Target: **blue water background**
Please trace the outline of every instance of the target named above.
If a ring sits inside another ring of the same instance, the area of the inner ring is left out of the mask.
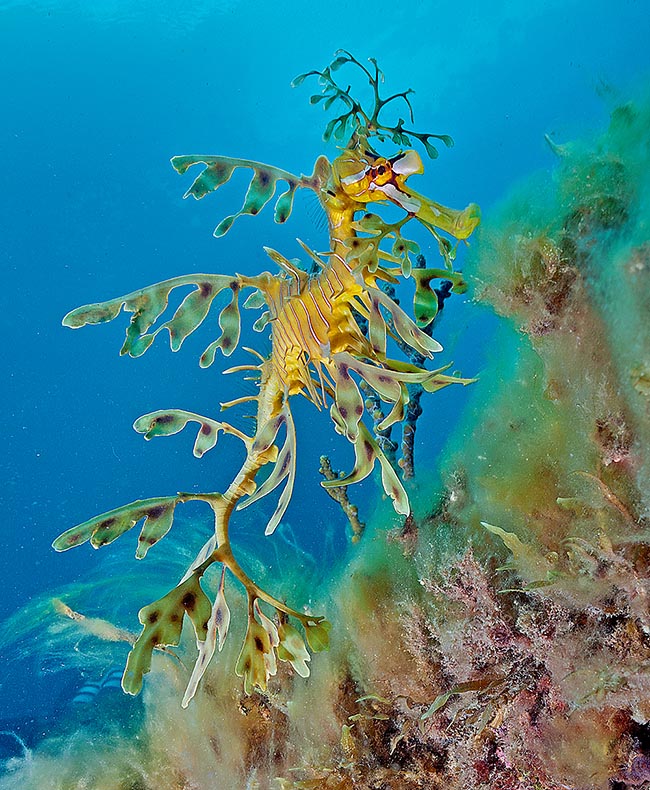
[[[2,86],[0,251],[3,280],[0,311],[4,384],[1,390],[2,490],[0,616],[5,617],[37,595],[92,571],[101,554],[86,547],[58,556],[50,547],[52,539],[73,524],[134,499],[186,490],[220,490],[242,456],[236,443],[224,441],[201,461],[192,458],[190,435],[146,443],[130,428],[135,417],[159,407],[179,407],[218,416],[218,402],[253,391],[234,377],[222,378],[223,360],[207,371],[198,369],[198,356],[215,334],[199,332],[174,356],[161,337],[142,359],[119,358],[125,320],[76,332],[61,327],[61,317],[74,306],[112,297],[169,277],[194,271],[254,273],[271,266],[261,245],[273,246],[289,257],[299,254],[296,237],[322,250],[326,236],[313,217],[315,204],[299,196],[292,219],[284,226],[274,225],[270,206],[260,217],[240,219],[223,240],[211,238],[213,226],[240,206],[248,182],[245,175],[199,203],[181,198],[190,181],[171,170],[169,156],[187,153],[213,153],[253,159],[308,174],[319,153],[336,154],[321,138],[326,116],[309,102],[310,84],[292,90],[288,84],[297,73],[325,66],[338,46],[379,59],[390,92],[414,87],[415,129],[452,134],[457,145],[429,163],[416,189],[456,208],[476,200],[486,215],[508,188],[534,170],[551,168],[555,161],[542,136],[548,132],[561,142],[605,123],[608,107],[598,95],[606,85],[625,96],[649,69],[647,3],[594,1],[357,3],[115,2],[0,2],[0,77]],[[302,549],[316,557],[345,545],[345,523],[318,484],[318,455],[329,452],[341,470],[352,467],[352,448],[334,433],[328,416],[297,407],[300,462],[295,497],[286,518]],[[460,298],[449,303],[437,334],[447,349],[442,358],[469,375],[480,372],[490,340],[489,322],[480,309]],[[417,452],[421,468],[430,468],[466,401],[467,392],[456,387],[431,398],[422,419]],[[254,554],[266,521],[248,511],[241,538]],[[243,342],[267,352],[270,343],[247,330]],[[245,352],[237,351],[231,362],[245,362]],[[365,488],[363,507],[377,488]],[[134,549],[136,534],[121,538]]]

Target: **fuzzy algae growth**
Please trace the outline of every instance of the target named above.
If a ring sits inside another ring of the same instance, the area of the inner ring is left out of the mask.
[[[71,757],[63,759],[42,748],[0,783],[0,788],[123,788],[252,787],[285,790],[376,788],[466,788],[510,790],[627,790],[650,782],[649,450],[650,376],[650,176],[650,101],[615,108],[609,129],[599,138],[562,147],[554,174],[541,176],[520,190],[487,219],[468,269],[478,300],[500,317],[492,358],[474,388],[474,401],[441,459],[441,476],[410,490],[411,514],[392,532],[385,531],[386,512],[379,510],[321,602],[336,625],[336,637],[308,683],[283,671],[269,679],[266,690],[243,695],[226,668],[236,660],[232,639],[225,642],[223,660],[206,668],[203,688],[186,711],[177,706],[188,672],[167,655],[156,654],[156,669],[144,689],[145,714],[137,748],[126,734],[91,749],[82,733],[68,743]],[[245,613],[249,602],[234,593],[232,610]]]

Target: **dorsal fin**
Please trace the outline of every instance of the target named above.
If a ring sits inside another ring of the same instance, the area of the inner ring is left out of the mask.
[[[265,246],[264,250],[275,263],[292,277],[299,283],[301,289],[307,283],[308,279],[307,273],[300,269],[295,264],[273,249]]]
[[[320,269],[325,269],[326,265],[324,261],[310,248],[300,239],[298,237],[296,240],[303,249],[316,264]]]

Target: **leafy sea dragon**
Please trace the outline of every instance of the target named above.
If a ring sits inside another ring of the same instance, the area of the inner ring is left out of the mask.
[[[269,677],[276,673],[278,659],[289,662],[299,675],[308,676],[310,655],[295,622],[301,625],[311,651],[328,649],[330,624],[323,618],[295,610],[262,589],[246,574],[233,554],[229,538],[231,515],[285,485],[266,527],[267,536],[275,530],[290,501],[295,478],[296,432],[290,406],[292,397],[300,393],[320,409],[328,406],[335,430],[354,446],[355,464],[348,476],[321,483],[325,486],[346,486],[366,478],[379,461],[383,488],[398,514],[408,516],[410,509],[406,490],[363,419],[365,405],[356,380],[360,380],[391,408],[378,427],[382,430],[403,420],[409,399],[408,384],[418,384],[429,392],[469,380],[388,357],[387,335],[400,347],[430,358],[442,348],[427,330],[439,306],[431,283],[440,278],[451,282],[457,293],[465,289],[461,274],[452,269],[457,243],[468,238],[480,220],[475,203],[460,211],[445,208],[413,190],[406,181],[424,170],[420,155],[407,147],[416,138],[433,159],[437,154],[432,139],[451,145],[449,136],[418,133],[405,128],[403,119],[388,127],[381,118],[386,105],[402,100],[413,117],[408,91],[382,98],[378,88],[384,77],[373,59],[368,68],[342,49],[327,68],[299,76],[293,85],[315,76],[321,89],[310,101],[343,108],[342,114],[329,122],[323,138],[341,142],[341,153],[331,163],[322,155],[308,178],[252,161],[221,156],[175,156],[170,162],[181,175],[197,164],[203,167],[185,194],[199,200],[223,186],[238,167],[254,172],[241,210],[221,221],[213,235],[222,237],[241,215],[257,215],[274,196],[279,181],[287,185],[275,202],[275,221],[282,224],[289,217],[297,189],[315,191],[329,224],[329,251],[318,254],[299,241],[310,265],[306,267],[270,248],[264,249],[281,272],[255,275],[196,274],[176,277],[111,300],[79,307],[66,315],[62,324],[72,328],[114,320],[122,310],[132,314],[120,354],[142,356],[160,332],[167,331],[173,352],[204,322],[218,294],[231,292],[218,318],[220,333],[199,358],[202,368],[212,365],[218,348],[224,356],[231,356],[240,338],[239,292],[250,291],[244,307],[263,309],[253,328],[259,332],[270,326],[271,352],[267,358],[250,349],[256,362],[234,367],[225,372],[248,371],[257,379],[257,394],[221,405],[224,409],[248,400],[256,401],[256,430],[250,435],[223,421],[179,409],[157,410],[137,419],[133,427],[147,439],[175,434],[192,424],[198,426],[193,455],[200,457],[214,447],[221,432],[235,437],[245,445],[246,459],[225,492],[184,493],[136,501],[99,515],[65,532],[52,545],[60,552],[89,541],[97,549],[143,521],[135,557],[140,558],[171,529],[177,504],[197,499],[213,510],[215,529],[176,587],[138,613],[143,628],[129,655],[121,684],[126,692],[137,695],[150,668],[153,649],[179,644],[184,616],[192,620],[199,652],[182,704],[187,706],[218,645],[221,650],[231,617],[225,597],[226,568],[244,587],[247,595],[248,628],[235,669],[248,694],[254,686],[265,691]],[[441,268],[412,268],[412,257],[420,248],[402,232],[415,219],[435,238],[445,265]],[[360,70],[374,92],[371,112],[338,85],[332,74],[344,65]],[[396,284],[401,276],[415,280],[414,322],[381,285]],[[201,587],[201,577],[214,564],[221,564],[221,582],[213,602]],[[171,317],[160,323],[172,290],[191,288]],[[404,216],[392,223],[369,211],[372,205],[396,205]],[[388,159],[377,152],[372,143],[390,140],[403,148]],[[271,471],[261,480],[260,470],[267,465]]]

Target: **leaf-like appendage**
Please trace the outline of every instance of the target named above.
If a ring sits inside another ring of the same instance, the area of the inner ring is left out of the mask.
[[[397,422],[402,422],[404,418],[405,408],[409,401],[410,400],[408,390],[404,384],[400,384],[401,394],[399,398],[395,401],[389,414],[377,424],[378,431],[385,431]]]
[[[385,492],[392,500],[394,509],[398,514],[408,516],[410,512],[410,505],[407,494],[392,465],[381,451],[377,456],[381,466],[381,472],[382,486]]]
[[[256,332],[262,332],[271,320],[271,314],[269,310],[264,311],[254,323],[252,328]]]
[[[377,455],[376,450],[379,449],[362,421],[359,425],[359,430],[357,438],[354,443],[355,457],[355,464],[353,469],[349,474],[344,477],[321,481],[321,485],[325,488],[335,488],[339,486],[346,486],[359,482],[369,476],[372,472]]]
[[[229,181],[237,165],[226,157],[212,156],[175,156],[171,161],[173,167],[180,174],[184,174],[191,166],[200,162],[205,164],[205,168],[196,178],[183,197],[193,196],[197,201]]]
[[[247,297],[243,305],[245,309],[260,309],[266,305],[266,297],[264,293],[260,290],[255,290]]]
[[[296,188],[290,184],[287,190],[279,196],[276,202],[274,216],[275,223],[282,224],[287,220],[292,211]]]
[[[192,623],[198,640],[205,641],[212,608],[210,601],[200,585],[200,579],[206,568],[215,560],[209,559],[201,566],[184,582],[172,590],[159,600],[141,609],[138,616],[143,628],[128,657],[122,681],[122,687],[127,694],[137,695],[142,687],[143,675],[150,671],[152,654],[155,647],[162,646],[174,646],[179,644],[184,616],[188,615]]]
[[[379,119],[386,106],[396,101],[403,101],[407,106],[411,123],[414,119],[413,109],[409,96],[414,92],[410,88],[385,98],[380,96],[380,86],[384,81],[384,75],[374,58],[369,58],[372,68],[367,67],[346,50],[338,50],[333,61],[322,71],[313,70],[298,76],[291,83],[292,87],[300,86],[309,76],[316,76],[323,93],[310,96],[310,104],[322,103],[326,111],[339,99],[349,110],[345,114],[329,122],[324,135],[325,140],[329,140],[338,124],[343,127],[334,136],[341,140],[344,136],[345,128],[349,121],[360,138],[367,140],[375,136],[381,143],[389,138],[398,145],[407,146],[411,145],[411,137],[416,138],[424,147],[431,158],[437,158],[438,152],[430,140],[435,138],[448,147],[453,146],[453,139],[448,135],[441,135],[430,133],[420,133],[404,128],[404,119],[400,117],[395,125],[387,125]],[[332,73],[348,63],[361,70],[365,75],[373,89],[374,101],[372,108],[365,108],[350,95],[350,85],[344,90],[337,83]]]
[[[358,435],[358,426],[364,411],[363,400],[356,384],[349,373],[349,365],[343,360],[336,359],[334,366],[330,370],[333,374],[335,385],[335,400],[338,413],[345,427],[344,434],[349,441],[355,442]]]
[[[257,432],[251,448],[251,455],[256,455],[265,452],[274,442],[278,432],[286,420],[284,413],[280,413],[274,417],[270,418]]]
[[[401,390],[399,378],[399,374],[395,374],[395,372],[372,364],[361,362],[347,352],[343,352],[335,355],[335,359],[340,363],[345,363],[352,370],[359,374],[378,394],[384,401],[392,403],[401,398]]]
[[[233,433],[241,438],[241,434],[226,423],[216,421],[188,411],[173,409],[169,410],[159,410],[143,415],[135,421],[133,426],[136,431],[144,435],[145,440],[149,440],[156,436],[168,436],[178,433],[184,429],[188,422],[195,422],[199,424],[199,428],[193,450],[194,457],[200,458],[216,445],[219,432]]]
[[[354,443],[355,457],[355,464],[353,469],[346,477],[329,480],[321,481],[321,485],[325,488],[333,488],[350,485],[359,482],[369,476],[373,470],[376,460],[380,460],[382,485],[386,494],[391,498],[395,511],[403,515],[408,515],[410,508],[408,497],[392,466],[363,422],[359,426],[359,433]]]
[[[448,365],[437,371],[433,371],[430,376],[426,381],[422,382],[422,386],[425,391],[432,393],[437,391],[451,384],[461,384],[465,386],[472,383],[476,382],[477,378],[462,378],[459,376],[441,374],[441,371],[446,369],[451,366]]]
[[[368,337],[375,353],[381,356],[385,356],[386,352],[386,346],[387,324],[379,308],[379,302],[376,297],[371,295],[370,298],[370,306],[368,322]]]
[[[224,307],[219,316],[219,325],[222,330],[222,334],[217,340],[213,341],[203,353],[200,359],[200,367],[206,368],[213,364],[217,349],[221,349],[224,356],[230,356],[238,345],[241,329],[241,321],[239,309],[239,285],[232,285],[232,300]]]
[[[438,311],[438,297],[434,290],[430,287],[430,283],[433,278],[422,273],[426,270],[417,270],[412,273],[416,283],[416,289],[414,297],[414,316],[416,320],[416,324],[421,328],[427,327],[436,316]]]
[[[284,443],[278,454],[277,459],[269,476],[249,498],[239,504],[237,509],[242,510],[273,491],[283,480],[288,479],[275,510],[265,528],[265,535],[270,535],[280,522],[289,504],[294,487],[296,464],[296,438],[295,427],[289,407],[286,403],[280,415],[270,420],[263,426],[255,439],[256,444],[259,440],[258,452],[263,452],[271,445],[282,423],[286,425],[286,434]]]
[[[243,215],[257,215],[272,198],[275,193],[278,181],[285,181],[289,187],[277,199],[275,207],[275,221],[280,224],[287,220],[291,212],[296,189],[308,185],[304,177],[298,177],[284,170],[249,160],[217,156],[188,155],[172,157],[171,164],[180,174],[184,174],[190,166],[202,163],[205,167],[186,192],[184,197],[192,196],[196,199],[201,199],[207,194],[215,191],[228,181],[236,168],[248,168],[254,171],[242,208],[234,214],[224,218],[215,229],[214,234],[218,238],[228,231],[236,219]]]
[[[111,543],[143,519],[144,523],[138,541],[136,557],[142,560],[151,547],[167,534],[172,525],[175,507],[180,500],[177,496],[169,496],[136,501],[97,516],[64,532],[52,544],[55,551],[64,551],[89,541],[95,549]]]
[[[381,249],[381,255],[386,260],[391,260],[400,265],[402,277],[410,277],[413,266],[411,255],[417,255],[420,251],[419,246],[413,241],[403,237],[401,229],[404,222],[388,223],[376,214],[369,213],[352,223],[353,230],[369,234],[369,237],[360,237],[355,235],[345,242],[349,250],[346,256],[346,261],[354,268],[365,265],[372,274],[377,270],[379,263],[380,246],[385,239],[394,238],[390,255]]]
[[[423,332],[399,306],[385,293],[377,289],[369,288],[368,292],[377,299],[380,303],[391,315],[394,327],[397,333],[407,345],[414,349],[424,356],[431,358],[433,353],[441,351],[442,347],[435,339]]]
[[[225,565],[222,571],[220,587],[212,607],[212,612],[208,622],[206,636],[204,640],[197,638],[197,645],[198,655],[182,701],[181,706],[186,709],[196,692],[198,685],[214,655],[217,645],[217,633],[218,635],[218,650],[222,650],[229,629],[230,617],[230,611],[225,596]]]
[[[402,275],[406,278],[410,277],[412,272],[412,265],[411,254],[418,255],[420,251],[419,245],[413,241],[403,238],[400,233],[397,237],[392,247],[391,254],[401,262]]]
[[[176,277],[105,302],[87,305],[77,308],[66,315],[63,320],[63,325],[72,328],[79,328],[85,325],[105,322],[115,319],[122,309],[133,314],[126,332],[126,338],[120,353],[138,357],[145,352],[159,332],[165,329],[169,332],[171,349],[175,351],[180,348],[184,340],[202,324],[217,294],[228,286],[236,292],[239,288],[238,278],[227,275],[195,274]],[[181,286],[194,286],[195,290],[187,295],[171,319],[160,326],[152,333],[147,332],[166,309],[171,291]]]
[[[63,325],[75,329],[90,324],[104,323],[117,317],[122,308],[127,312],[134,313],[126,333],[126,338],[120,353],[138,356],[144,352],[152,340],[141,342],[150,327],[166,309],[170,290],[177,285],[174,281],[182,278],[172,280],[157,284],[105,302],[86,305],[75,309],[68,313],[62,321]]]
[[[378,215],[370,212],[365,214],[359,219],[353,222],[352,225],[353,229],[374,235],[385,235],[392,230],[392,226],[390,225]]]
[[[305,634],[309,648],[314,652],[328,651],[330,646],[329,633],[332,627],[330,622],[326,620],[321,620],[313,624],[305,624]]]
[[[376,272],[379,265],[379,247],[382,237],[376,235],[372,237],[360,237],[356,236],[347,242],[350,249],[346,256],[346,262],[354,269],[367,267],[368,271],[372,273]]]
[[[422,328],[428,326],[435,317],[438,311],[438,296],[431,286],[431,281],[436,279],[449,280],[452,284],[452,292],[457,293],[464,293],[467,287],[461,273],[438,269],[424,269],[413,269],[412,276],[416,283],[416,289],[414,297],[414,315],[418,326]]]

